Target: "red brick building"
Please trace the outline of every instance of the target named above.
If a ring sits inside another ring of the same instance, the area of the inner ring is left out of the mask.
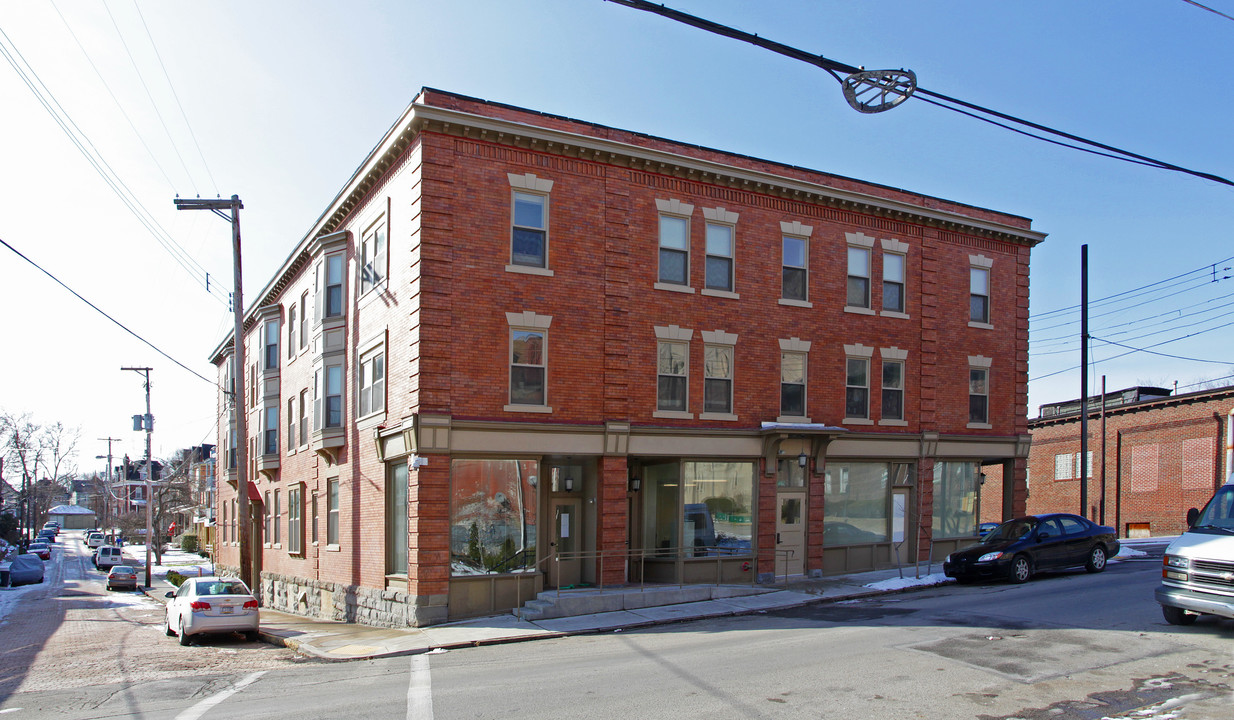
[[[1124,537],[1171,536],[1183,532],[1188,508],[1202,507],[1229,475],[1224,453],[1230,413],[1234,406],[1234,386],[1170,396],[1170,390],[1157,388],[1133,388],[1107,394],[1104,430],[1101,418],[1101,396],[1090,397],[1088,431],[1088,505],[1086,517],[1114,528]],[[1080,513],[1080,404],[1079,400],[1043,406],[1040,417],[1029,422],[1033,442],[1029,459],[1028,513],[1061,512]],[[1000,492],[1001,481],[992,475],[982,492]]]
[[[376,147],[261,292],[246,318],[248,446],[257,499],[253,524],[266,604],[295,612],[381,624],[426,624],[513,607],[543,588],[638,581],[767,582],[777,575],[834,573],[939,556],[972,536],[979,512],[978,469],[995,464],[1016,480],[995,503],[1007,515],[1023,511],[1028,442],[1026,415],[1029,250],[1045,237],[1020,217],[818,172],[432,90],[424,90]],[[220,458],[219,562],[238,564],[235,471]],[[232,448],[228,397],[220,394],[220,448]],[[227,388],[231,338],[213,357]]]

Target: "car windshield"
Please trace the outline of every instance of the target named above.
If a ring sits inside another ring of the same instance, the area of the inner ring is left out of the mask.
[[[987,544],[1001,542],[1013,541],[1024,537],[1031,533],[1035,525],[1035,520],[1019,519],[1006,522],[1000,525],[983,538],[982,542]]]
[[[1191,529],[1207,528],[1212,529],[1222,529],[1234,532],[1234,485],[1226,485],[1221,487],[1205,507],[1197,520]]]

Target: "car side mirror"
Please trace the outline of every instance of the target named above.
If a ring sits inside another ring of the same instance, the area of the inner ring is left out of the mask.
[[[1199,511],[1196,507],[1191,507],[1187,512],[1186,517],[1186,521],[1188,528],[1192,527],[1198,519],[1199,515]]]
[[[166,598],[174,598],[175,594],[174,592],[170,591],[164,594]]]
[[[1048,532],[1039,532],[1037,538],[1038,542],[1045,541],[1051,537]]]

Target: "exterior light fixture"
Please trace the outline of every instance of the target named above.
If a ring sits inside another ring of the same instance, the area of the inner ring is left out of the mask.
[[[564,481],[564,487],[566,492],[573,492],[574,481],[571,475],[567,475]]]
[[[808,457],[804,451],[802,451],[797,458],[798,466],[803,469],[807,467],[808,461]]]
[[[638,492],[641,487],[641,479],[635,473],[631,473],[629,480],[629,488],[631,492]]]
[[[871,114],[885,111],[894,108],[912,96],[917,86],[916,74],[910,70],[899,70],[887,70],[863,71],[850,74],[843,79],[842,86],[845,99],[852,108],[862,113]]]

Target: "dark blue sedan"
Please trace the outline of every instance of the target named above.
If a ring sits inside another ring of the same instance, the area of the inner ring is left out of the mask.
[[[1108,560],[1119,552],[1120,544],[1113,528],[1096,524],[1082,517],[1070,514],[1044,514],[1018,518],[1003,523],[984,537],[981,542],[952,553],[944,560],[944,574],[963,582],[1006,578],[1016,583],[1026,582],[1039,571],[1083,567],[1089,572],[1102,572]]]

